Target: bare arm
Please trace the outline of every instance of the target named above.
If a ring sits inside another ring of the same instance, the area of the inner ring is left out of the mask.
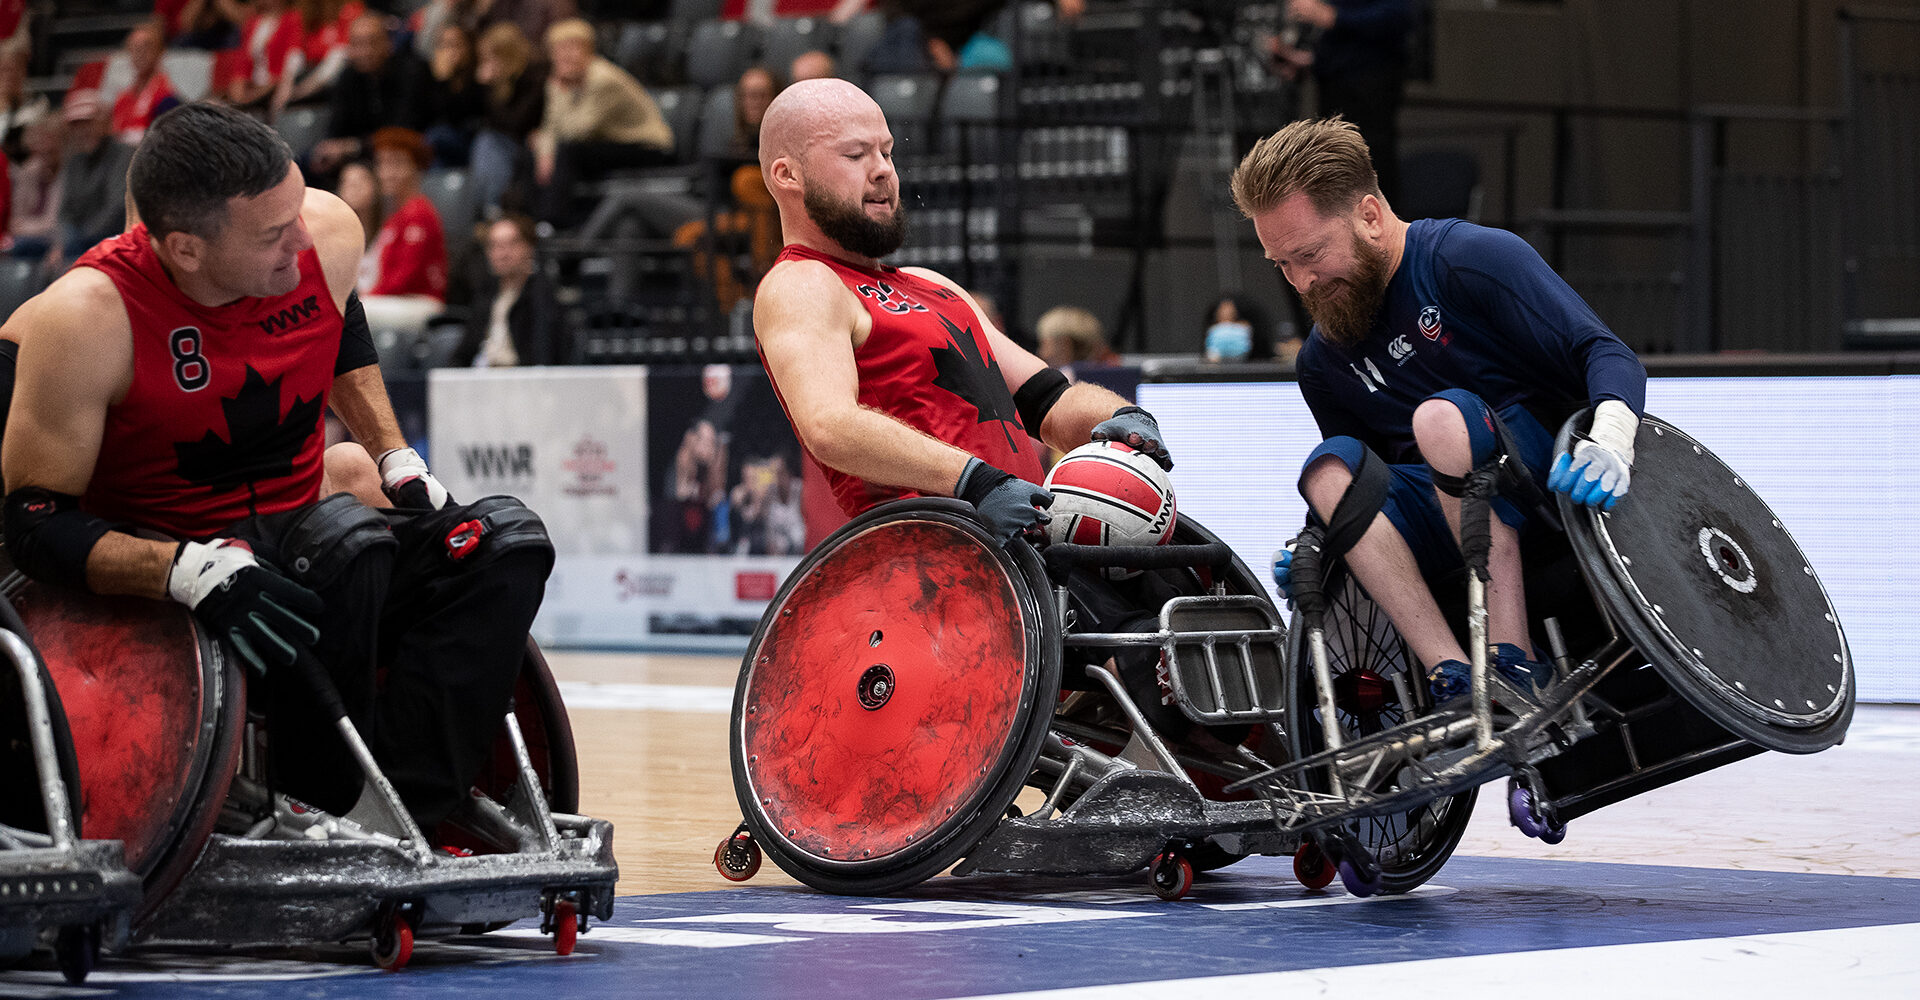
[[[364,231],[354,211],[331,192],[309,189],[302,215],[313,239],[336,307],[344,311],[346,299],[353,289],[357,268],[364,246]],[[391,404],[378,365],[369,365],[335,376],[328,404],[376,461],[382,453],[407,446]]]
[[[781,391],[799,438],[812,454],[829,467],[867,481],[902,487],[937,496],[951,495],[971,456],[881,412],[859,406],[853,338],[864,315],[854,297],[825,264],[806,260],[778,265],[761,283],[754,312],[755,330],[768,367]]]
[[[1129,401],[1104,387],[1089,383],[1077,383],[1069,388],[1046,414],[1039,436],[1049,446],[1065,452],[1089,442],[1094,427],[1112,415],[1115,410],[1130,405]],[[970,294],[956,283],[937,272],[921,268],[902,268],[904,272],[932,281],[957,293],[972,311],[981,329],[985,331],[990,347],[1003,375],[1009,393],[1016,393],[1033,376],[1048,367],[1043,360],[1018,345],[991,324]]]
[[[126,313],[110,278],[85,267],[71,272],[16,311],[0,335],[21,344],[16,383],[0,465],[8,491],[34,487],[72,496],[84,495],[96,467],[109,406],[126,392],[132,373],[132,345]],[[116,531],[107,533],[90,551],[85,567],[89,588],[101,594],[129,594],[165,600],[168,575],[178,544],[147,540]]]

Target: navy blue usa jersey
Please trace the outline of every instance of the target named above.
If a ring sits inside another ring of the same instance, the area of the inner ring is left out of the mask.
[[[1644,410],[1646,373],[1636,356],[1522,238],[1511,233],[1456,220],[1424,220],[1411,222],[1401,263],[1389,282],[1383,304],[1367,336],[1352,346],[1333,345],[1316,326],[1297,359],[1299,386],[1323,435],[1357,437],[1390,462],[1419,461],[1410,423],[1415,408],[1433,393],[1455,387],[1476,392],[1496,411],[1519,403],[1551,432],[1582,406],[1618,398],[1639,414]]]

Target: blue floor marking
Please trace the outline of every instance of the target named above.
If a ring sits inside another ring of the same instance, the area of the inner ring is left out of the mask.
[[[1431,884],[1408,896],[1353,900],[1338,889],[1309,894],[1292,879],[1287,859],[1257,857],[1198,881],[1188,899],[1167,904],[1147,892],[1144,876],[1090,879],[988,877],[938,880],[886,899],[835,897],[792,886],[622,898],[612,921],[581,937],[576,956],[559,960],[526,923],[495,936],[420,942],[411,967],[396,976],[370,969],[363,946],[251,953],[142,953],[106,964],[84,988],[63,988],[51,971],[0,973],[0,996],[224,997],[294,995],[315,1000],[435,996],[778,997],[782,1000],[932,1000],[937,997],[1377,963],[1581,946],[1686,940],[1901,923],[1920,919],[1920,880],[1483,858],[1453,858]]]

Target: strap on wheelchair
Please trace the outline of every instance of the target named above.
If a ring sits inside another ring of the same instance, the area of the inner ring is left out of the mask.
[[[1505,422],[1495,414],[1492,425],[1497,439],[1495,454],[1486,462],[1465,477],[1447,475],[1429,467],[1431,481],[1439,491],[1451,496],[1464,499],[1472,476],[1481,469],[1494,468],[1498,475],[1492,495],[1503,496],[1556,530],[1562,528],[1556,505],[1538,486],[1529,468],[1521,458]]]
[[[1329,567],[1355,545],[1369,528],[1387,499],[1390,483],[1390,468],[1369,448],[1363,448],[1349,484],[1324,525],[1313,516],[1294,543],[1290,590],[1292,599],[1311,627],[1320,627],[1327,607],[1325,590],[1329,582]]]
[[[1491,546],[1491,498],[1499,492],[1503,465],[1510,456],[1502,456],[1473,470],[1464,480],[1464,488],[1460,495],[1462,502],[1461,525],[1461,553],[1467,567],[1482,583],[1489,580],[1488,566]]]

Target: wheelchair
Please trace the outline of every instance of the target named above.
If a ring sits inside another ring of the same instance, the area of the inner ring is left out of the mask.
[[[372,786],[378,789],[406,836],[382,839],[264,840],[272,821],[266,761],[273,748],[265,717],[249,709],[245,676],[237,662],[178,605],[135,598],[103,597],[27,581],[15,572],[2,588],[20,623],[16,634],[45,662],[49,696],[63,702],[73,750],[67,788],[86,790],[73,809],[76,824],[119,850],[132,898],[124,900],[120,940],[135,945],[283,946],[366,940],[374,962],[391,972],[407,965],[416,937],[480,934],[535,915],[563,956],[592,919],[610,918],[617,875],[610,823],[578,815],[578,766],[565,709],[540,650],[529,639],[512,703],[468,802],[432,831],[419,831],[349,721],[326,677],[310,678]]]
[[[1425,679],[1389,620],[1336,561],[1317,566],[1311,542],[1296,556],[1295,580],[1312,573],[1316,598],[1284,624],[1259,580],[1204,528],[1183,517],[1171,545],[1146,549],[996,543],[957,500],[900,500],[865,513],[822,543],[785,582],[756,631],[737,682],[729,746],[742,822],[714,853],[720,875],[744,882],[768,855],[788,874],[822,891],[877,896],[942,873],[1125,874],[1146,869],[1151,890],[1171,900],[1189,891],[1195,873],[1255,854],[1292,855],[1294,875],[1311,890],[1340,879],[1352,895],[1408,892],[1435,876],[1461,840],[1480,786],[1507,776],[1509,819],[1525,834],[1557,843],[1571,820],[1608,804],[1767,750],[1810,754],[1840,741],[1853,712],[1854,676],[1843,630],[1811,567],[1778,519],[1739,477],[1681,430],[1650,415],[1641,423],[1633,494],[1605,515],[1557,501],[1567,535],[1563,550],[1527,552],[1529,604],[1541,648],[1552,649],[1553,679],[1524,692],[1487,668],[1484,597],[1472,586],[1435,588],[1476,655],[1469,703],[1432,705]],[[1158,616],[1114,631],[1090,631],[1070,577],[1073,566],[1130,567],[1163,585]],[[1115,665],[1140,650],[1157,652],[1158,695]],[[1013,801],[1030,784],[1046,793],[1035,812],[1022,816]],[[1567,450],[1587,414],[1570,419],[1555,447]]]
[[[1273,823],[1272,810],[1255,795],[1221,795],[1223,785],[1258,774],[1284,758],[1283,623],[1257,577],[1200,524],[1182,517],[1169,544],[1148,549],[1050,544],[1044,554],[1021,539],[1004,546],[983,529],[963,502],[925,497],[882,505],[844,526],[801,562],[772,603],[750,645],[736,689],[729,748],[744,821],[716,850],[715,865],[731,881],[751,878],[766,853],[788,874],[827,892],[881,895],[957,866],[956,873],[1123,874],[1149,868],[1152,887],[1168,899],[1186,894],[1197,870],[1219,867],[1251,854],[1291,854],[1301,839]],[[1066,584],[1074,571],[1117,567],[1139,572],[1170,596],[1131,630],[1090,632],[1081,598]],[[1144,656],[1149,685],[1158,668],[1189,729],[1150,721],[1133,678],[1107,654]],[[1036,811],[1022,816],[1013,801],[1028,784],[1047,792]]]

